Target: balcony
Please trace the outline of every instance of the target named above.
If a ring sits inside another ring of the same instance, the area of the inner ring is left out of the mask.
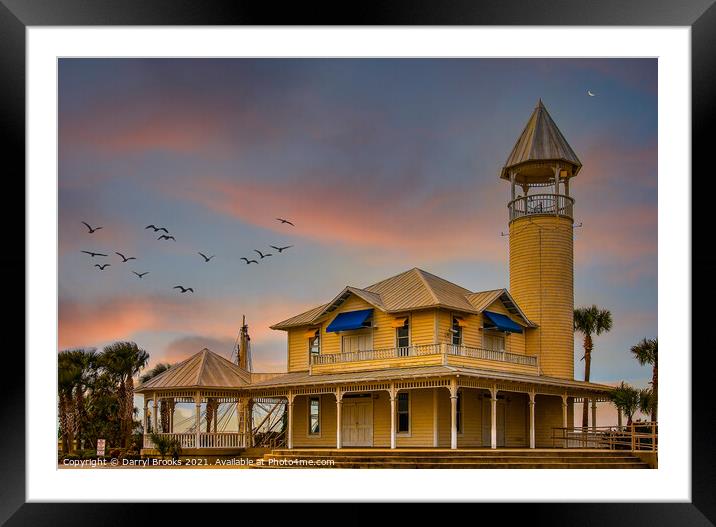
[[[539,215],[554,215],[561,216],[573,219],[573,211],[574,199],[568,196],[559,194],[536,194],[519,197],[508,204],[510,216],[510,221],[526,216]]]
[[[439,365],[448,365],[479,368],[533,374],[538,374],[539,369],[538,358],[533,356],[466,346],[443,343],[341,353],[316,355],[310,357],[310,370],[312,374],[375,370],[379,369]]]

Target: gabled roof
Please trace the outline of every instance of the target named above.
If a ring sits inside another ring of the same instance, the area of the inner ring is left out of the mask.
[[[532,325],[504,288],[481,293],[473,293],[469,290],[418,268],[414,268],[364,288],[346,287],[330,302],[271,326],[272,329],[287,329],[294,327],[316,324],[324,317],[336,309],[353,293],[375,307],[388,313],[396,313],[436,307],[477,314],[498,298],[502,298],[510,312],[524,319],[526,327]],[[486,295],[492,299],[483,306],[479,295]]]
[[[509,179],[509,168],[531,161],[556,161],[560,160],[569,163],[575,167],[574,174],[583,166],[577,156],[551,117],[540,99],[520,136],[507,159],[501,171],[501,178]]]
[[[518,305],[509,292],[505,289],[491,290],[473,293],[467,296],[468,301],[472,304],[477,311],[482,312],[490,306],[494,302],[499,299],[510,313],[525,320],[525,326],[530,327],[536,327],[536,324],[530,321]]]
[[[251,374],[230,361],[206,348],[182,362],[173,366],[168,370],[140,385],[136,388],[135,392],[145,392],[159,390],[195,388],[214,388],[241,387],[250,384]]]

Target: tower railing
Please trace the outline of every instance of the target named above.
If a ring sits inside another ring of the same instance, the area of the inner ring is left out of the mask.
[[[573,218],[573,211],[574,199],[566,195],[558,194],[534,194],[516,198],[508,204],[509,212],[511,221],[521,217],[535,215],[555,215]]]

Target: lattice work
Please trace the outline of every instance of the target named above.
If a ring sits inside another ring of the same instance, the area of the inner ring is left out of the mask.
[[[430,379],[410,380],[394,382],[395,390],[414,389],[429,388],[446,387],[450,387],[450,379]]]

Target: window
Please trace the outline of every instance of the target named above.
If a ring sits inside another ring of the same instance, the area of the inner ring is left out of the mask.
[[[397,433],[409,433],[410,429],[409,406],[409,392],[402,392],[397,394]]]
[[[309,397],[309,435],[320,435],[320,397]]]
[[[409,318],[406,319],[403,326],[396,328],[396,344],[398,348],[407,348],[409,345]]]
[[[312,337],[309,338],[309,352],[311,356],[320,355],[320,329],[317,329]]]
[[[484,348],[488,350],[503,352],[505,351],[505,337],[503,333],[486,331],[485,330],[483,338]]]
[[[452,334],[452,345],[462,345],[462,326],[460,325],[460,321],[458,317],[453,317],[452,322],[452,326],[451,330]]]
[[[456,418],[457,432],[462,434],[462,392],[458,390],[457,397],[456,414]]]

